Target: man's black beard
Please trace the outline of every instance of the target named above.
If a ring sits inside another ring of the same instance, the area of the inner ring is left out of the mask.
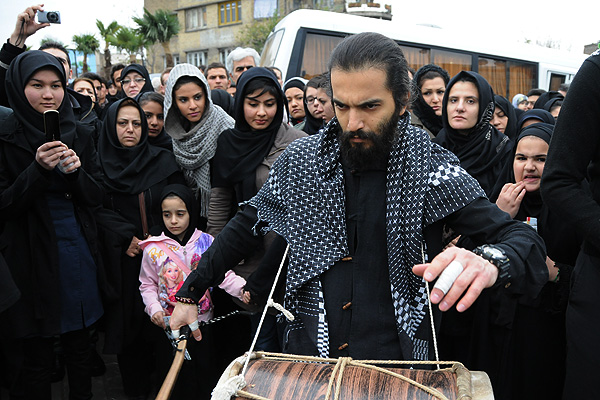
[[[339,134],[338,138],[342,156],[346,164],[352,169],[365,170],[371,169],[374,167],[385,167],[393,144],[398,122],[400,117],[395,111],[392,116],[378,125],[379,134],[372,131],[356,130],[358,131],[345,131]],[[372,144],[367,148],[364,147],[364,143],[353,143],[349,142],[352,138],[369,139]]]

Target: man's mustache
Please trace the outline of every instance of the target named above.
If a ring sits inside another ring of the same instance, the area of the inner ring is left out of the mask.
[[[377,135],[372,131],[367,131],[360,129],[361,130],[353,131],[345,131],[341,133],[341,135],[340,139],[344,140],[348,140],[352,138],[356,138],[365,140],[368,139],[372,139],[376,137]]]

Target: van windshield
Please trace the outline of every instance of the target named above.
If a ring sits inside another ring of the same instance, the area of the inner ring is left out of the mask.
[[[284,28],[274,33],[269,36],[266,41],[263,50],[261,57],[261,66],[273,66],[275,62],[276,56],[280,46],[284,31]]]

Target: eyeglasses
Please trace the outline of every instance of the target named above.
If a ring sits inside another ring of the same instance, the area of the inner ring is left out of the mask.
[[[128,86],[132,81],[131,79],[123,79],[122,81],[121,79],[121,84],[124,86]],[[142,84],[144,83],[146,79],[144,78],[136,78],[132,80],[138,84]]]
[[[305,100],[306,104],[312,104],[316,101],[317,101],[322,104],[321,105],[325,106],[329,100],[327,99],[320,99],[316,97],[310,96],[308,97],[306,97]]]

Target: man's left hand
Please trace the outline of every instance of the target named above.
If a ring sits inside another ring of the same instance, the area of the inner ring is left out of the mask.
[[[419,276],[423,276],[427,282],[431,282],[438,278],[444,269],[453,261],[457,261],[463,266],[463,270],[445,295],[440,289],[434,288],[431,292],[431,303],[438,304],[441,311],[447,311],[460,299],[457,305],[457,311],[462,312],[469,308],[479,296],[484,289],[493,286],[498,276],[498,268],[483,258],[467,250],[456,247],[452,247],[447,249],[434,258],[431,263],[414,265],[413,272]]]

